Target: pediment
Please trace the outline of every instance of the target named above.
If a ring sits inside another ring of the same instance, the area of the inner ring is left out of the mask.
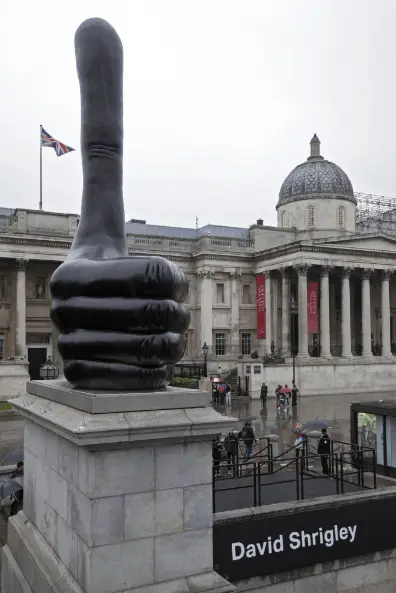
[[[344,248],[358,249],[374,251],[381,251],[396,252],[396,237],[380,234],[371,234],[369,235],[356,235],[349,237],[338,238],[333,240],[328,240],[323,243],[329,246]]]

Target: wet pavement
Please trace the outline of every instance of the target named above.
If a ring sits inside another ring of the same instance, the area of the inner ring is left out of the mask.
[[[297,422],[302,424],[315,419],[328,421],[330,437],[335,440],[350,442],[350,404],[356,402],[386,400],[396,400],[396,392],[392,394],[341,394],[299,398],[298,405],[290,408],[284,413],[277,413],[276,402],[275,398],[268,398],[266,405],[262,406],[261,402],[243,397],[230,397],[225,406],[214,405],[215,409],[222,413],[241,419],[241,426],[244,419],[251,417],[257,438],[264,437],[271,434],[279,436],[279,452],[284,451],[284,444],[293,445],[295,438],[294,432]]]
[[[6,455],[12,451],[19,449],[23,446],[23,439],[24,419],[16,413],[8,413],[0,413],[0,464]]]

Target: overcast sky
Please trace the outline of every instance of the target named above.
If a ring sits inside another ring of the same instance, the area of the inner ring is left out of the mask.
[[[247,226],[261,216],[267,224],[276,224],[275,207],[281,183],[293,167],[306,159],[312,134],[317,133],[322,143],[322,154],[345,169],[356,191],[396,197],[396,66],[396,0],[108,0],[55,2],[43,0],[0,0],[1,153],[0,206],[37,208],[39,199],[39,124],[54,137],[78,150],[57,159],[54,150],[43,148],[43,190],[44,210],[80,212],[82,176],[79,146],[80,106],[74,54],[74,32],[82,20],[96,15],[106,19],[117,29],[124,45],[124,198],[127,218],[143,218],[149,223],[194,227],[196,215],[200,226],[207,223]]]

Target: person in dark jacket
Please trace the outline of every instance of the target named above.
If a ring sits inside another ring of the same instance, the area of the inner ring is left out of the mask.
[[[13,479],[17,477],[22,477],[24,474],[24,462],[22,461],[20,461],[17,463],[16,470],[13,471],[10,476],[10,479]]]
[[[331,443],[330,438],[327,432],[327,429],[323,428],[321,437],[319,441],[317,450],[319,455],[321,456],[322,472],[325,475],[330,475],[329,462],[329,457],[331,453]]]
[[[249,459],[252,455],[252,449],[255,438],[254,430],[251,421],[247,421],[244,426],[239,436],[243,441],[245,445],[245,457]]]
[[[298,389],[295,383],[293,383],[292,388],[292,406],[296,406],[297,405]]]
[[[232,471],[231,471],[233,466],[235,468],[236,459],[238,444],[238,440],[237,435],[230,431],[226,437],[224,442],[227,454],[228,466],[228,474],[231,475]]]
[[[214,474],[215,476],[219,476],[220,472],[221,450],[221,449],[218,437],[212,440],[212,454],[213,462]]]
[[[265,382],[263,382],[261,387],[260,396],[262,402],[264,405],[265,400],[267,399],[268,393],[268,387]]]

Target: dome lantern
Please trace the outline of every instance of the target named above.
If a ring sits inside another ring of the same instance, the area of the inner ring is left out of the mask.
[[[314,134],[314,135],[310,142],[311,152],[310,157],[308,157],[307,161],[318,160],[324,160],[320,153],[320,141],[316,134]]]

